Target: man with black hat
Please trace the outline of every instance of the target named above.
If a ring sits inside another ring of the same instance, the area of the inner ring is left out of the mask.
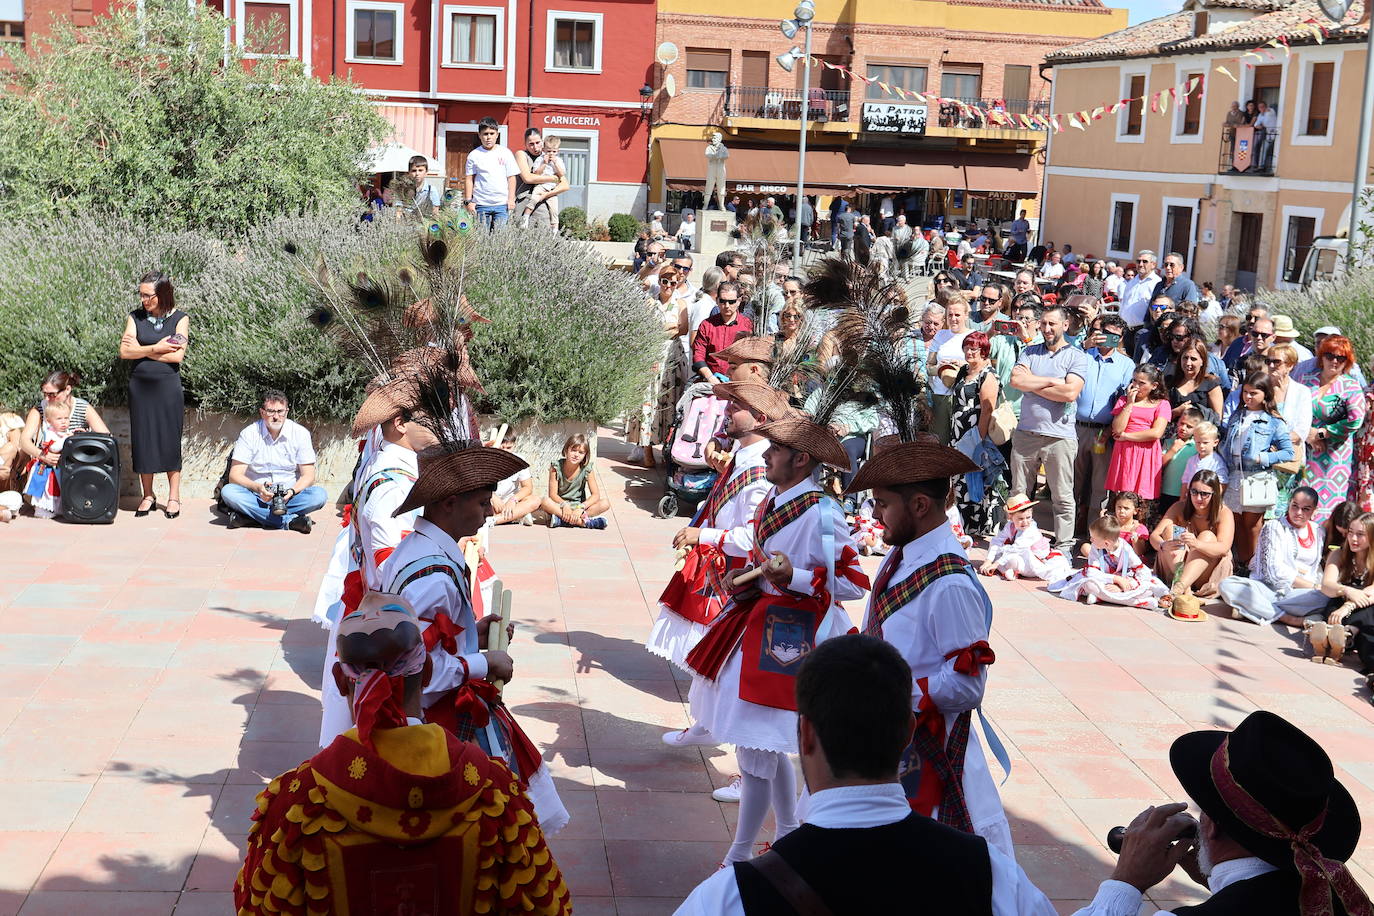
[[[490,625],[501,618],[492,615],[476,620],[470,590],[470,573],[458,540],[475,535],[492,514],[491,499],[497,483],[529,465],[514,453],[482,445],[475,440],[451,440],[419,453],[419,475],[405,501],[395,511],[397,515],[423,508],[413,531],[381,566],[381,580],[388,592],[407,598],[424,625],[424,638],[434,670],[422,696],[426,722],[440,723],[463,739],[478,742],[488,753],[505,758],[526,786],[546,834],[556,833],[569,819],[540,754],[503,705],[494,681],[508,682],[513,676],[513,660],[505,651],[482,651]]]
[[[849,630],[850,620],[838,601],[858,599],[868,589],[842,510],[814,483],[813,474],[822,463],[848,470],[849,457],[830,429],[807,419],[788,418],[759,425],[756,432],[770,440],[763,457],[767,479],[773,486],[755,518],[751,559],[762,571],[762,585],[736,583],[740,570],[727,573],[724,586],[731,592],[731,602],[688,656],[687,665],[711,686],[703,691],[698,722],[720,742],[734,744],[741,777],[740,809],[735,839],[723,862],[747,861],[770,806],[774,812],[777,838],[796,828],[796,786],[789,755],[796,752],[796,706],[794,684],[801,659],[819,642]]]
[[[308,913],[398,913],[410,902],[421,912],[463,914],[516,912],[562,916],[571,912],[571,896],[535,819],[532,804],[504,762],[420,719],[422,687],[431,670],[415,610],[401,597],[368,591],[340,623],[331,678],[347,697],[354,725],[309,760],[273,780],[258,797],[244,864],[233,886],[235,909],[242,916],[304,916]]]
[[[881,640],[858,634],[840,636],[816,647],[804,660],[796,686],[801,767],[811,797],[804,823],[760,857],[722,869],[699,885],[677,911],[678,916],[733,916],[737,914],[830,913],[837,916],[915,913],[1010,916],[1053,916],[1055,908],[1012,858],[980,837],[957,830],[911,810],[898,777],[899,762],[913,732],[911,671],[898,652]]]
[[[700,641],[728,598],[722,579],[730,570],[742,568],[753,546],[753,519],[771,486],[766,477],[763,455],[769,441],[757,431],[763,423],[793,414],[784,395],[756,382],[733,382],[714,385],[713,396],[729,402],[725,433],[736,445],[725,472],[721,473],[690,526],[681,529],[674,537],[673,548],[686,552],[681,569],[676,571],[659,600],[660,612],[645,647],[694,676],[688,700],[695,725],[662,736],[668,746],[713,746],[719,742],[696,720],[703,685],[685,664],[686,655]]]
[[[1371,916],[1374,906],[1344,865],[1357,848],[1361,820],[1352,796],[1335,778],[1330,758],[1314,740],[1278,715],[1262,710],[1250,714],[1234,731],[1195,731],[1177,738],[1170,749],[1170,764],[1182,788],[1202,812],[1195,823],[1182,802],[1153,807],[1139,814],[1126,830],[1120,857],[1111,879],[1103,882],[1093,902],[1076,916],[1135,916],[1145,893],[1182,863],[1192,878],[1209,887],[1213,895],[1202,904],[1174,909],[1172,914],[1234,914],[1238,916],[1341,916]]]
[[[993,605],[948,524],[945,506],[952,476],[977,471],[977,466],[964,454],[930,439],[886,444],[858,471],[847,492],[873,491],[875,518],[884,526],[883,541],[892,546],[875,579],[861,631],[893,644],[909,665],[917,691],[912,696],[918,726],[902,759],[901,780],[913,809],[966,832],[976,833],[1009,856],[1013,854],[1010,827],[973,725],[973,714],[982,704],[987,682],[987,668],[996,658],[988,643]]]

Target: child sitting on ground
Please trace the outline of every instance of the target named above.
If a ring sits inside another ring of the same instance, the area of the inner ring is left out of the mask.
[[[1032,501],[1024,494],[1016,494],[1009,498],[1006,508],[1009,521],[990,543],[987,557],[978,570],[985,575],[1001,574],[1006,580],[1013,580],[1019,576],[1057,582],[1067,577],[1072,570],[1068,560],[1039,529],[1032,516],[1032,509],[1038,502]]]
[[[971,549],[974,542],[973,538],[966,533],[962,516],[957,506],[956,492],[952,487],[946,499],[946,513],[952,534],[965,550]]]
[[[1069,600],[1085,600],[1089,605],[1101,600],[1111,603],[1144,608],[1156,606],[1161,598],[1169,592],[1168,588],[1156,578],[1123,536],[1125,532],[1114,515],[1105,515],[1091,522],[1089,529],[1091,546],[1086,567],[1051,585],[1048,589]]]
[[[31,498],[35,517],[42,518],[52,518],[57,515],[60,501],[60,491],[55,462],[68,436],[68,427],[71,411],[71,404],[52,401],[45,404],[38,442],[41,457],[32,464],[24,493]],[[49,455],[54,460],[53,464],[48,464]]]
[[[534,494],[530,471],[526,468],[498,483],[492,498],[493,517],[492,522],[497,525],[517,523],[524,525],[533,525],[533,512],[540,508],[541,500]],[[515,451],[515,437],[513,433],[507,432],[500,445],[503,450]]]
[[[886,555],[886,546],[883,540],[884,527],[874,516],[874,501],[871,496],[862,502],[857,512],[849,518],[851,533],[861,556]]]
[[[1183,494],[1182,480],[1188,461],[1197,453],[1192,440],[1196,426],[1205,420],[1204,413],[1194,406],[1188,404],[1180,410],[1175,419],[1174,438],[1166,445],[1162,460],[1162,470],[1160,492],[1157,509],[1160,514],[1166,512]]]
[[[586,435],[575,434],[567,439],[563,447],[561,460],[551,463],[548,482],[548,495],[541,500],[542,509],[549,513],[549,528],[565,526],[605,529],[608,521],[600,515],[609,508],[609,501],[600,494],[598,484],[590,462],[590,451]]]
[[[1216,451],[1219,441],[1219,432],[1216,426],[1209,422],[1201,422],[1194,428],[1193,439],[1196,454],[1187,461],[1182,480],[1182,487],[1186,489],[1197,472],[1203,470],[1210,470],[1217,474],[1223,493],[1228,480],[1228,473],[1225,461]]]
[[[521,228],[528,228],[532,212],[541,205],[546,206],[549,216],[550,227],[556,231],[559,227],[559,204],[554,192],[559,187],[560,181],[537,184],[533,189],[521,219]],[[532,165],[532,172],[537,175],[555,175],[561,178],[566,174],[559,152],[561,141],[558,136],[548,136],[543,138],[543,152]]]

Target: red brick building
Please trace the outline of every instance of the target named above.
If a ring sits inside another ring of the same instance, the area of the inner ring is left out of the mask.
[[[592,217],[643,211],[649,129],[641,88],[651,76],[655,14],[654,0],[467,0],[459,3],[394,0],[210,0],[233,23],[232,36],[250,55],[296,57],[318,78],[349,77],[371,95],[396,129],[391,139],[432,158],[448,183],[461,184],[465,155],[476,143],[476,122],[489,115],[502,124],[505,144],[518,148],[527,126],[559,133],[573,188],[562,198],[564,206],[583,206]],[[108,0],[0,0],[0,33],[21,40],[43,34],[54,17],[66,16],[81,24],[103,11]]]
[[[1126,26],[1126,11],[1106,8],[1099,0],[1064,0],[1052,4],[1022,0],[848,0],[819,0],[813,25],[812,57],[840,67],[812,66],[811,90],[803,97],[801,64],[787,73],[774,58],[805,39],[801,31],[790,41],[779,31],[779,20],[792,18],[793,0],[750,7],[748,18],[726,0],[659,0],[658,38],[676,50],[676,61],[655,71],[655,89],[675,82],[675,95],[661,90],[657,96],[649,199],[671,210],[696,205],[704,175],[703,143],[712,130],[721,129],[729,148],[728,191],[754,197],[770,194],[788,206],[796,184],[800,110],[805,97],[808,113],[807,191],[829,197],[859,198],[859,205],[878,207],[887,198],[913,220],[1008,218],[1020,204],[1033,210],[1041,179],[1042,130],[1000,128],[951,105],[919,104],[847,75],[846,70],[908,90],[1018,114],[1048,112],[1049,85],[1037,68],[1049,52]]]

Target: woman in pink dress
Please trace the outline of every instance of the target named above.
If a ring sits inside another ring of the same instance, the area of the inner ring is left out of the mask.
[[[1143,500],[1153,500],[1159,496],[1162,464],[1161,438],[1172,415],[1172,410],[1159,368],[1147,364],[1137,368],[1124,396],[1118,399],[1113,408],[1112,435],[1115,441],[1106,480],[1106,490],[1137,492]]]

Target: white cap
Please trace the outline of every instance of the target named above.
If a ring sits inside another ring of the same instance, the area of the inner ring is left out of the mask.
[[[660,210],[655,210],[653,214],[654,217],[661,217],[665,214]]]
[[[1314,338],[1323,336],[1342,335],[1342,331],[1339,327],[1333,326],[1324,326],[1314,331]]]

